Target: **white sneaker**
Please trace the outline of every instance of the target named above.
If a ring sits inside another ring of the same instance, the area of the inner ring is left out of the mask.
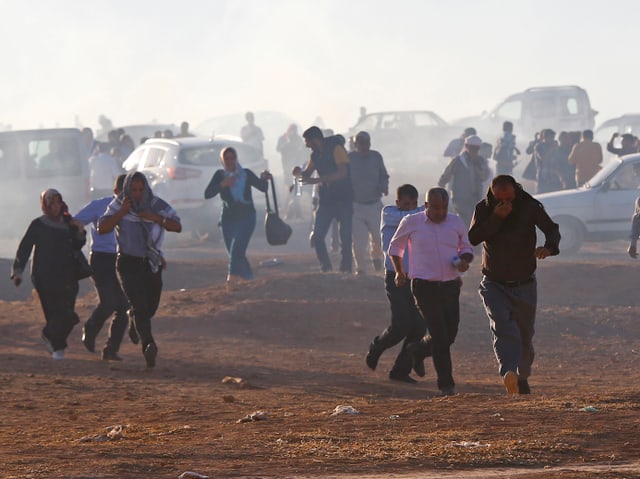
[[[41,338],[44,344],[46,349],[49,353],[53,353],[54,351],[53,346],[50,340],[42,333],[41,336]]]
[[[57,350],[52,353],[52,359],[55,360],[63,360],[64,358],[64,350]]]

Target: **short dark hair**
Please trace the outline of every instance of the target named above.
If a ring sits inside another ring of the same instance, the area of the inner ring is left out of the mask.
[[[513,132],[513,123],[509,121],[505,121],[503,124],[503,131]]]
[[[315,139],[320,139],[320,140],[324,139],[324,136],[320,128],[316,126],[312,126],[303,132],[303,138],[308,140]]]
[[[410,184],[405,184],[398,187],[396,192],[397,198],[399,198],[407,196],[413,200],[417,200],[419,196],[418,190],[414,186]]]
[[[582,137],[591,140],[593,140],[594,136],[594,134],[592,130],[588,129],[582,132]]]
[[[441,187],[435,187],[430,189],[429,189],[426,195],[426,200],[428,203],[429,199],[429,198],[433,198],[435,196],[439,196],[442,201],[448,202],[449,200],[449,195],[446,189],[445,189]]]
[[[506,187],[510,185],[515,189],[516,189],[518,185],[514,177],[510,175],[497,175],[491,182],[491,190],[500,189]]]

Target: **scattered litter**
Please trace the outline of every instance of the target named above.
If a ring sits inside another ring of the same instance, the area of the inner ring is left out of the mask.
[[[178,292],[186,292],[187,290],[188,289],[182,288],[178,290],[180,291]]]
[[[124,427],[121,425],[115,425],[107,428],[108,431],[106,435],[108,439],[112,440],[121,439],[125,436],[124,435],[123,433]]]
[[[237,423],[241,423],[254,422],[262,420],[266,420],[268,417],[267,413],[263,411],[256,411],[238,420]]]
[[[186,471],[177,477],[179,478],[177,479],[209,479],[209,476],[204,475],[191,471]]]
[[[395,420],[400,419],[400,416],[398,415],[392,415],[388,417],[390,418],[388,419]]]
[[[455,442],[451,443],[455,446],[460,447],[476,448],[474,447],[490,447],[490,444],[486,443],[481,443],[477,441],[457,441],[459,442]]]
[[[258,264],[262,267],[273,267],[282,265],[283,263],[280,259],[276,258],[272,258],[272,259],[263,260]]]
[[[238,385],[245,386],[248,384],[247,383],[244,379],[239,377],[226,376],[220,381],[224,384],[233,384]]]
[[[580,411],[587,412],[598,412],[599,410],[598,408],[591,406],[588,406],[581,408]]]
[[[344,414],[358,414],[360,413],[356,409],[351,406],[347,405],[339,405],[338,404],[331,414],[331,416],[334,416]]]
[[[190,430],[193,428],[189,425],[185,425],[180,427],[175,428],[171,428],[171,429],[165,432],[153,433],[154,434],[150,434],[155,437],[163,436],[175,434],[181,431]]]
[[[223,402],[227,403],[231,403],[235,402],[235,397],[232,395],[223,395],[222,398]]]
[[[295,416],[295,413],[289,412],[284,412],[283,416],[286,417],[290,417]]]
[[[118,425],[114,425],[104,428],[108,432],[105,434],[101,434],[86,436],[81,437],[78,441],[81,442],[106,442],[106,441],[123,439],[125,437],[123,432],[126,426]]]

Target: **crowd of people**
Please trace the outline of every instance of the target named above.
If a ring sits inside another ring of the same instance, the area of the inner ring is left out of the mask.
[[[539,201],[525,191],[512,174],[519,151],[511,122],[504,122],[503,133],[494,146],[487,145],[471,127],[449,144],[444,154],[450,159],[437,184],[426,190],[424,206],[418,206],[419,190],[409,183],[396,188],[395,204],[384,206],[381,199],[389,193],[389,177],[381,153],[371,148],[374,139],[364,130],[349,138],[350,152],[344,137],[311,125],[300,137],[294,124],[278,139],[277,149],[281,154],[287,185],[293,184],[290,212],[301,207],[295,185],[313,185],[314,216],[310,239],[322,272],[334,270],[326,239],[333,223],[337,223],[340,273],[383,274],[391,312],[390,325],[372,340],[364,361],[374,371],[384,350],[403,343],[388,377],[392,380],[415,384],[410,372],[425,376],[425,359],[431,356],[437,376],[438,395],[456,394],[450,350],[455,341],[460,320],[459,298],[462,278],[482,246],[482,276],[479,293],[490,324],[494,352],[505,388],[509,394],[530,394],[529,382],[534,356],[533,340],[537,297],[536,261],[559,254],[560,232]],[[154,367],[158,350],[151,326],[162,291],[162,271],[166,264],[162,250],[165,231],[180,232],[182,228],[177,211],[153,193],[143,173],[126,173],[109,163],[134,147],[124,132],[111,131],[108,143],[95,142],[90,131],[85,131],[92,167],[93,200],[73,216],[67,209],[60,192],[50,188],[40,195],[43,215],[33,220],[19,245],[11,276],[16,285],[21,284],[25,266],[33,251],[31,278],[41,303],[46,323],[41,335],[54,360],[63,359],[68,336],[79,319],[74,310],[79,281],[74,264],[85,241],[84,226],[91,225],[90,263],[99,303],[83,327],[82,342],[88,351],[95,352],[96,337],[107,320],[113,316],[102,359],[121,360],[118,350],[128,327],[131,341],[140,345],[147,367]],[[246,252],[257,221],[251,189],[266,192],[272,176],[268,169],[257,174],[243,167],[235,149],[227,147],[220,153],[221,168],[215,172],[203,194],[205,199],[219,195],[222,201],[221,229],[229,260],[227,283],[243,282],[254,278]],[[537,134],[524,151],[531,156],[523,177],[535,180],[538,193],[582,185],[600,169],[602,150],[589,129],[579,133],[562,132],[556,142],[554,130],[546,129]],[[261,150],[264,136],[250,112],[240,134],[244,141]],[[637,151],[638,138],[623,134],[621,148],[614,147],[615,134],[606,150],[619,155]],[[640,233],[640,200],[636,206],[629,256],[637,256],[636,243]],[[536,228],[545,235],[544,245],[537,246]],[[180,136],[190,136],[185,121]],[[495,175],[488,161],[495,160]]]

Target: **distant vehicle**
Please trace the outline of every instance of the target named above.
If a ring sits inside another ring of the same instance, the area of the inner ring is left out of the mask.
[[[549,86],[531,88],[509,96],[489,112],[477,117],[469,117],[457,120],[456,125],[467,127],[475,127],[481,137],[487,141],[494,142],[501,134],[503,121],[511,121],[514,125],[514,132],[520,140],[520,145],[525,145],[536,133],[545,128],[552,128],[558,133],[562,131],[581,131],[594,128],[597,111],[593,110],[586,90],[577,86]]]
[[[239,161],[243,167],[248,168],[258,174],[267,167],[267,163],[258,150],[241,142],[230,139],[211,139],[200,137],[167,139],[149,139],[144,144],[137,147],[124,163],[128,170],[137,170],[145,174],[154,193],[165,200],[176,209],[183,223],[184,228],[201,237],[208,233],[211,237],[217,237],[218,207],[219,199],[209,201],[204,199],[204,191],[216,170],[221,168],[220,151],[229,145],[236,149]],[[263,194],[253,192],[257,210],[265,202]]]
[[[604,145],[604,144],[608,143],[614,133],[618,133],[621,135],[626,133],[630,133],[636,136],[640,136],[640,113],[633,114],[629,113],[616,118],[608,119],[598,126],[594,133],[594,140]]]
[[[577,252],[584,241],[596,241],[629,238],[630,228],[636,198],[640,195],[640,153],[621,157],[611,158],[607,164],[591,179],[584,186],[577,189],[553,192],[537,195],[536,198],[541,201],[551,218],[559,224],[562,237],[560,247],[562,252]]]
[[[153,138],[156,131],[160,131],[171,130],[175,136],[180,132],[179,126],[172,124],[163,124],[152,123],[148,124],[139,124],[119,126],[112,128],[115,129],[123,128],[124,132],[131,137],[135,145],[139,145],[142,138]],[[108,132],[102,132],[96,139],[104,142],[108,141]]]
[[[375,112],[364,115],[345,135],[347,142],[360,131],[367,131],[371,136],[371,148],[380,152],[383,156],[387,170],[390,176],[390,192],[403,183],[413,183],[421,190],[434,184],[446,165],[442,158],[442,153],[450,139],[460,134],[457,128],[453,129],[435,112],[427,110],[411,110],[407,111],[395,111]]]
[[[258,110],[254,112],[255,120],[255,124],[262,129],[265,139],[263,145],[263,150],[265,158],[269,160],[270,167],[275,174],[280,173],[281,169],[280,155],[276,150],[276,145],[279,137],[286,131],[290,124],[297,124],[300,135],[309,125],[305,125],[296,121],[286,114],[276,111],[262,111]],[[243,112],[223,115],[211,118],[199,124],[192,129],[194,134],[204,137],[212,137],[219,138],[221,135],[239,137],[241,128],[246,124],[245,113]],[[287,171],[287,176],[291,173]]]
[[[0,162],[2,174],[0,176],[0,200],[3,206],[3,234],[13,235],[24,231],[31,220],[42,214],[39,201],[39,194],[47,188],[54,188],[60,191],[72,214],[89,201],[89,180],[88,153],[80,130],[72,128],[0,132]]]

